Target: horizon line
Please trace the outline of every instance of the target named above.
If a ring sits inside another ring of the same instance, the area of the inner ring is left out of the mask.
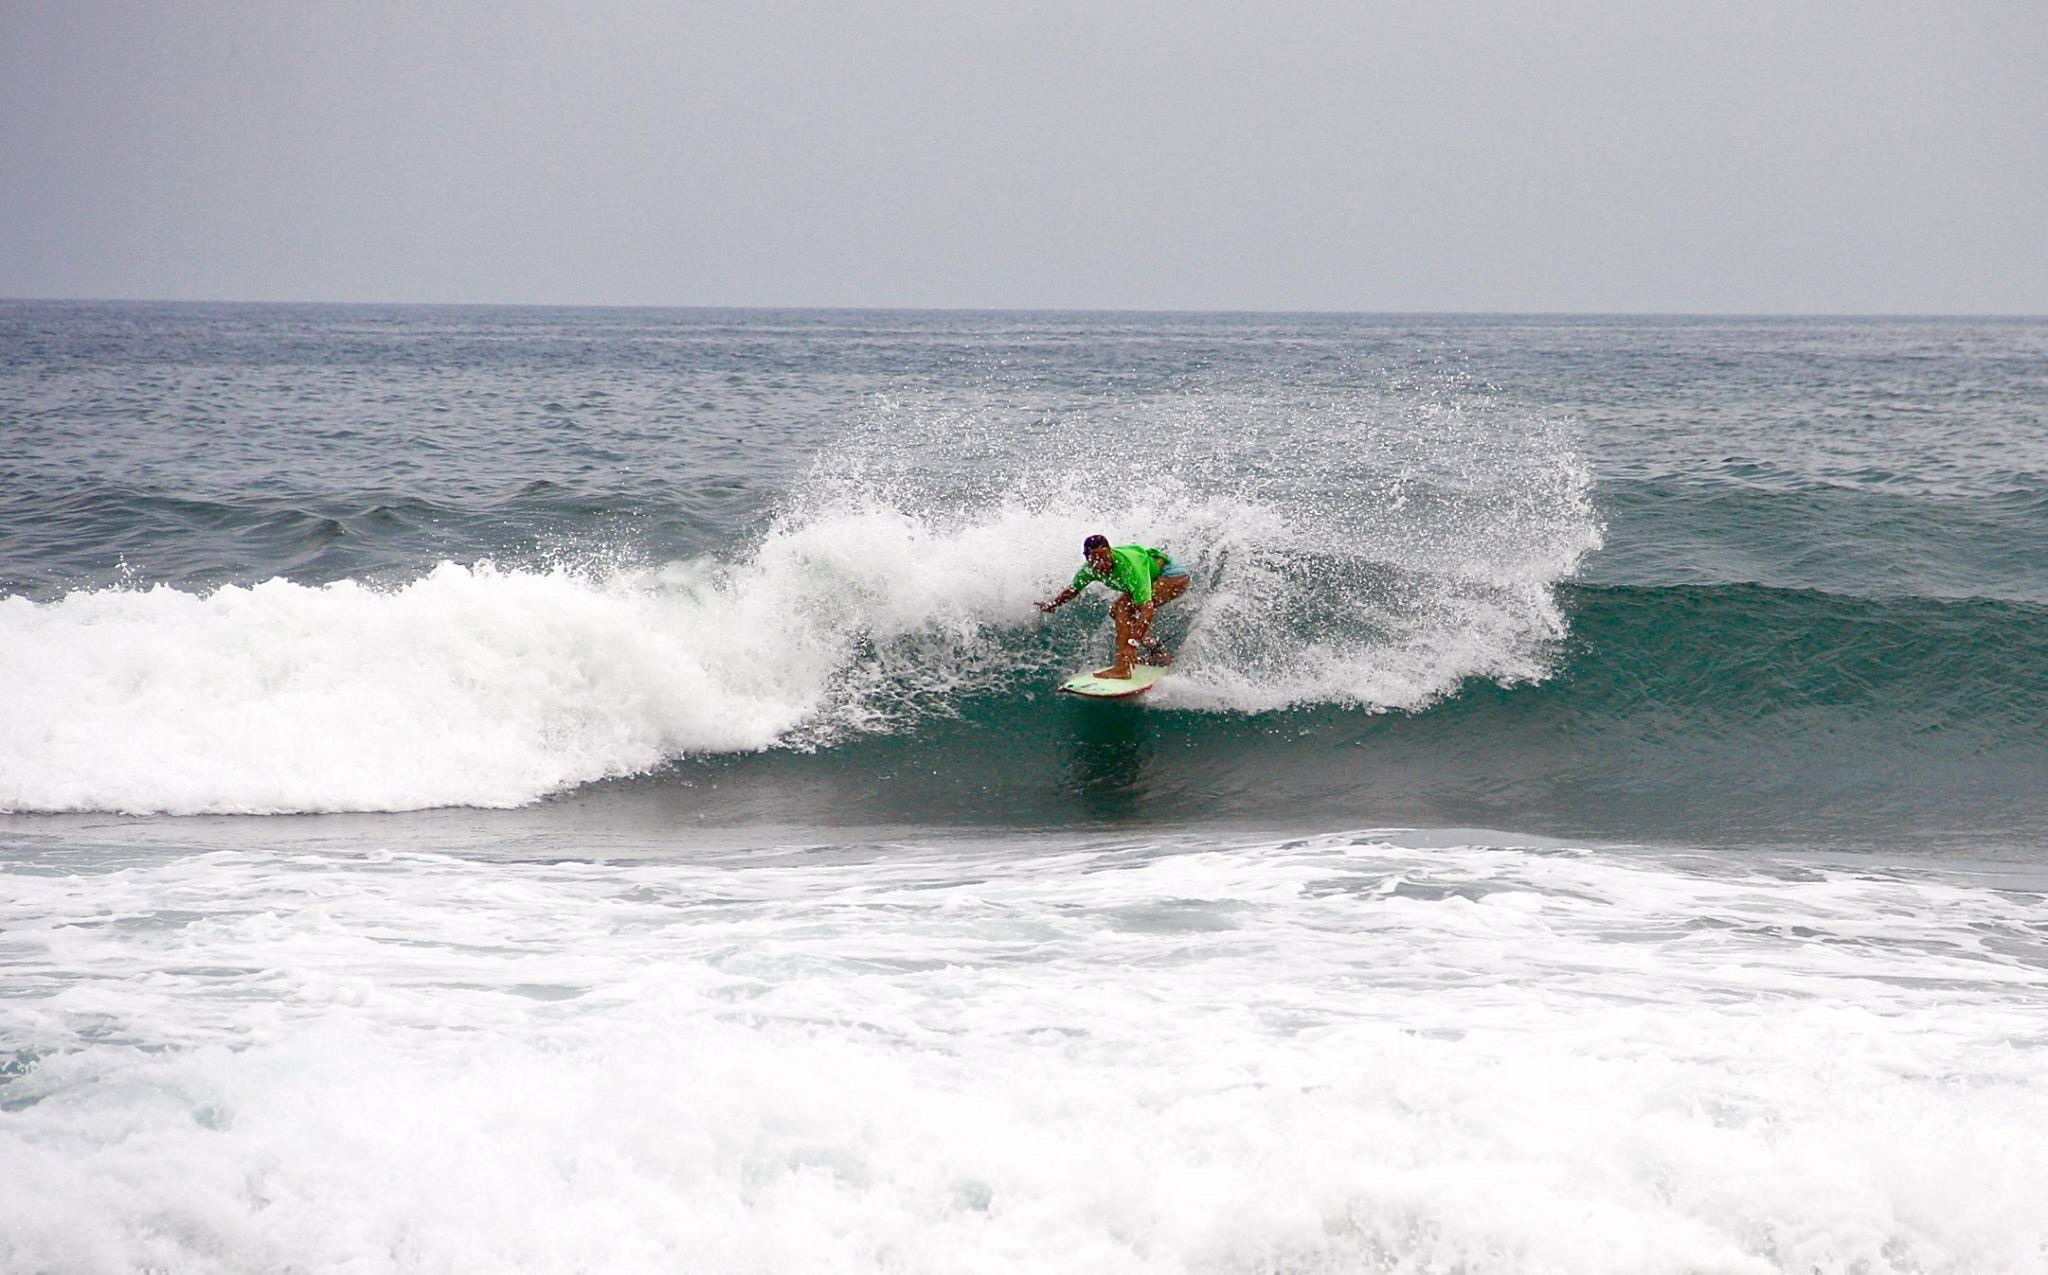
[[[609,311],[978,315],[1110,315],[1371,318],[1410,317],[1440,318],[1651,319],[1931,319],[2048,320],[2048,311],[1773,310],[1644,310],[1402,309],[1044,306],[657,303],[577,302],[296,300],[87,296],[0,296],[0,305],[70,305],[304,307],[407,309],[503,309]]]

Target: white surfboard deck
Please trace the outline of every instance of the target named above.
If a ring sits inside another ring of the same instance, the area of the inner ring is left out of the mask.
[[[1170,671],[1167,667],[1139,665],[1133,668],[1131,677],[1127,679],[1102,678],[1090,673],[1071,678],[1060,686],[1060,691],[1092,698],[1122,698],[1136,695],[1148,690]]]

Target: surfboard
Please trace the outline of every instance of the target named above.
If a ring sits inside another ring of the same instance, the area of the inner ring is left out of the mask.
[[[1092,698],[1120,698],[1138,695],[1149,689],[1165,676],[1170,670],[1159,666],[1138,665],[1133,668],[1131,677],[1127,679],[1115,679],[1098,677],[1091,673],[1071,678],[1060,686],[1060,691]]]

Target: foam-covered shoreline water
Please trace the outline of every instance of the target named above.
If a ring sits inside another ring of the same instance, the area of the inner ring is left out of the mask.
[[[1302,1271],[1357,1267],[1486,1271],[2026,1271],[2048,1258],[2036,1187],[2048,1170],[2048,1084],[2038,1010],[2048,989],[2038,890],[1926,870],[1420,843],[1398,832],[1286,840],[936,842],[607,861],[317,849],[217,852],[112,847],[6,864],[0,914],[10,974],[0,1025],[11,1055],[0,1078],[0,1265],[10,1270],[654,1270],[676,1265],[862,1270]]]

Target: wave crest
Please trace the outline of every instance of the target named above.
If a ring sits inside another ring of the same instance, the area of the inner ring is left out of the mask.
[[[1181,649],[1180,674],[1155,698],[1161,705],[1242,713],[1310,703],[1419,709],[1478,676],[1507,684],[1542,678],[1565,623],[1552,592],[1599,540],[1584,468],[1563,425],[1475,399],[1401,395],[1326,403],[1211,392],[1062,413],[1027,413],[950,398],[877,401],[814,465],[755,541],[653,570],[440,564],[407,584],[261,582],[206,591],[85,589],[52,601],[0,600],[0,668],[27,671],[0,727],[0,810],[203,813],[358,811],[525,804],[574,785],[646,771],[682,755],[833,745],[855,733],[906,732],[971,692],[1098,662],[1109,649],[1103,608],[1078,604],[1044,625],[1031,606],[1071,576],[1085,532],[1165,546],[1194,570],[1198,587],[1162,621]]]

